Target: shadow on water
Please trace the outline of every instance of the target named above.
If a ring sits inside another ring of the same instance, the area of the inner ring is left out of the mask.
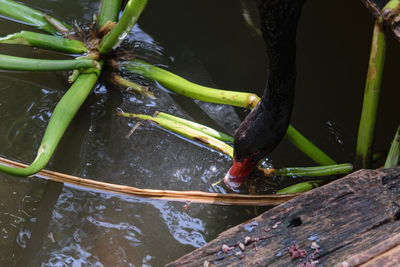
[[[218,233],[256,215],[254,207],[235,207],[192,204],[186,209],[183,203],[150,200],[88,191],[29,178],[23,179],[0,174],[0,265],[79,266],[83,264],[97,266],[159,266],[177,258],[216,237]],[[192,100],[170,93],[156,82],[140,81],[148,84],[158,98],[154,100],[127,93],[108,83],[99,84],[83,106],[67,131],[48,167],[53,170],[109,182],[147,188],[225,192],[223,187],[212,188],[211,184],[221,178],[229,167],[231,159],[219,153],[186,141],[170,133],[146,123],[137,129],[128,140],[125,136],[136,123],[113,115],[118,108],[128,112],[152,114],[158,110],[189,118],[232,133],[244,115],[244,111]],[[304,11],[298,37],[298,86],[292,124],[341,163],[352,160],[365,79],[373,20],[359,1],[308,1]],[[195,82],[227,89],[251,91],[261,95],[265,83],[266,61],[262,38],[253,35],[242,19],[240,2],[228,0],[213,1],[159,0],[150,2],[139,22],[123,45],[124,49],[145,57],[149,61],[167,66],[170,70]],[[26,162],[32,161],[54,106],[68,87],[65,81],[66,73],[20,73],[0,72],[0,155]],[[398,122],[389,114],[399,96],[396,86],[395,65],[400,51],[394,42],[390,40],[381,101],[381,112],[378,119],[377,148],[384,149],[388,147]],[[40,8],[69,22],[77,21],[89,23],[98,5],[98,1],[79,1],[25,0],[28,5]],[[284,141],[269,158],[276,165],[294,166],[313,165],[311,161]],[[1,53],[23,56],[54,57],[54,53],[29,48],[1,45]],[[31,29],[0,18],[0,35]]]

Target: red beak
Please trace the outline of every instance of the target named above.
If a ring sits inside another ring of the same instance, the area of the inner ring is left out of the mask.
[[[234,191],[241,185],[242,185],[245,180],[251,172],[255,166],[252,162],[250,157],[245,159],[241,162],[235,160],[235,157],[233,160],[233,164],[224,178],[225,185],[230,189]]]

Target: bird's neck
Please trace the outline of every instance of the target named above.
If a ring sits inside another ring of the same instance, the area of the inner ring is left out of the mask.
[[[268,59],[268,70],[267,83],[262,101],[271,104],[286,98],[289,104],[293,102],[296,73],[296,32],[301,11],[303,5],[306,0],[264,0],[260,7],[261,25],[264,39],[266,44],[266,48]]]

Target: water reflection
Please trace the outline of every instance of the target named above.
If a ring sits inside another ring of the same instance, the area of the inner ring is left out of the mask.
[[[56,103],[60,96],[59,92],[55,89],[52,89],[37,83],[27,81],[21,77],[21,74],[15,74],[15,76],[7,75],[4,73],[0,75],[0,131],[2,136],[0,139],[0,145],[2,149],[0,153],[9,157],[27,161],[31,161],[35,150],[38,146],[43,135],[45,126],[49,120]]]
[[[177,253],[182,253],[205,244],[208,239],[220,229],[207,230],[211,227],[204,220],[204,206],[191,204],[188,209],[183,208],[183,203],[150,200],[106,194],[85,192],[71,188],[65,186],[54,208],[50,226],[41,244],[47,249],[38,251],[39,254],[35,260],[51,266],[62,266],[62,264],[77,266],[82,263],[86,265],[103,266],[139,266],[144,262],[153,266],[158,266],[173,259]],[[231,211],[225,207],[213,207],[209,209],[207,205],[207,218],[217,218],[225,223],[229,221],[236,222],[230,218]],[[54,239],[48,238],[48,233],[51,233]]]
[[[220,232],[255,215],[255,208],[215,206],[158,201],[91,192],[71,187],[50,186],[42,180],[16,178],[0,173],[0,265],[89,266],[159,266],[173,260],[212,239]],[[130,74],[130,79],[151,87],[158,99],[153,100],[124,92],[104,81],[97,86],[68,129],[49,167],[54,170],[99,180],[145,188],[161,188],[182,190],[225,191],[221,186],[211,187],[211,183],[218,181],[229,167],[230,159],[220,153],[185,140],[150,124],[144,123],[129,138],[125,138],[136,122],[113,116],[117,108],[129,112],[152,114],[159,110],[200,122],[231,133],[240,121],[232,108],[195,101],[170,93],[158,84]],[[348,151],[352,151],[359,110],[355,99],[361,100],[370,39],[367,12],[355,3],[319,1],[306,6],[299,33],[299,81],[293,121],[304,133],[335,158],[350,157]],[[162,65],[195,82],[227,89],[237,89],[262,93],[265,76],[265,58],[262,40],[252,36],[243,22],[239,3],[228,0],[214,1],[177,1],[150,1],[149,6],[122,46],[126,52],[138,54],[144,59]],[[68,87],[65,81],[66,73],[15,73],[1,72],[0,80],[0,154],[27,162],[32,161],[54,106]],[[23,0],[29,5],[48,9],[49,13],[72,23],[77,20],[82,27],[89,25],[100,1],[94,0],[75,1],[59,0]],[[307,165],[312,163],[285,141],[273,154],[274,163]],[[29,48],[1,45],[1,53],[23,56],[54,57],[54,53]],[[0,36],[31,28],[1,19]],[[395,126],[379,128],[382,137],[377,140],[385,147],[391,140]],[[397,81],[397,73],[387,65],[387,78]],[[398,98],[391,96],[382,96],[390,108]],[[392,116],[382,116],[381,125],[391,125]],[[335,12],[320,12],[328,3]],[[396,83],[387,82],[388,92],[394,91]],[[344,111],[338,113],[338,103],[343,103]],[[339,11],[344,14],[341,21],[336,20]],[[319,25],[335,25],[330,28],[318,28]],[[359,19],[354,20],[356,10],[361,14]],[[343,11],[342,5],[354,5]],[[354,39],[354,31],[361,35]],[[394,62],[396,57],[387,57]],[[349,25],[347,21],[358,23]]]

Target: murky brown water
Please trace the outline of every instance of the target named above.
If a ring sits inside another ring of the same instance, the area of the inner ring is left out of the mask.
[[[183,203],[150,200],[88,191],[35,179],[18,178],[0,173],[0,265],[38,266],[160,266],[210,241],[220,232],[256,215],[253,207],[234,207],[191,204],[188,210],[183,209]],[[151,88],[158,98],[154,100],[120,92],[110,85],[100,84],[86,102],[69,128],[48,168],[75,175],[144,188],[164,188],[182,190],[225,191],[222,187],[212,188],[210,184],[220,179],[229,167],[231,161],[226,156],[186,141],[153,126],[142,126],[128,139],[123,138],[135,123],[112,115],[117,110],[151,114],[159,110],[194,119],[202,123],[217,127],[210,117],[222,122],[228,132],[237,126],[239,119],[233,110],[216,105],[199,103],[170,93],[156,83],[150,83]],[[299,29],[298,58],[298,86],[292,124],[339,162],[348,162],[352,160],[365,80],[373,21],[360,1],[335,1],[322,0],[307,2]],[[152,0],[149,4],[135,29],[123,46],[127,49],[169,67],[172,71],[193,81],[226,89],[245,90],[261,94],[264,86],[266,61],[262,39],[253,35],[242,19],[240,2],[230,0],[172,1]],[[0,72],[0,155],[31,163],[54,106],[68,86],[65,82],[65,74]],[[400,48],[390,40],[377,131],[377,149],[387,149],[399,121],[393,113],[400,93],[396,85],[396,65]],[[25,0],[27,4],[47,11],[70,23],[74,21],[89,23],[99,1]],[[289,144],[285,140],[269,158],[277,166],[304,166],[314,164]],[[29,48],[0,45],[0,53],[23,56],[55,57],[54,53]],[[1,18],[0,36],[30,28]]]

